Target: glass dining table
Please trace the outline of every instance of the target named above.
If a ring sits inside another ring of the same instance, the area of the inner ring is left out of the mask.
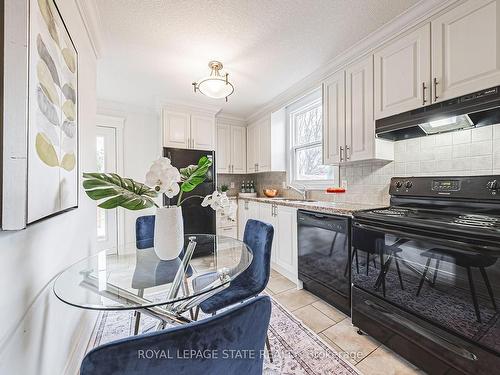
[[[184,247],[179,258],[167,261],[159,260],[153,248],[137,249],[131,253],[109,254],[103,251],[75,263],[59,274],[54,282],[53,290],[58,299],[68,304],[79,308],[97,310],[135,310],[139,313],[148,315],[158,319],[159,330],[171,322],[181,324],[191,322],[190,315],[186,313],[211,296],[229,286],[231,282],[249,266],[253,257],[251,249],[241,241],[228,237],[204,234],[185,235]],[[194,258],[193,253],[198,244],[209,255]],[[202,279],[201,287],[193,288],[193,279]]]

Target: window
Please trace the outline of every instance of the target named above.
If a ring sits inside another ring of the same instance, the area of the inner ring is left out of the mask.
[[[289,179],[290,184],[308,188],[318,188],[331,185],[334,179],[335,168],[331,166],[326,166],[322,164],[323,155],[322,138],[323,131],[322,126],[322,109],[321,92],[318,90],[286,108],[288,120],[290,157],[289,164]]]

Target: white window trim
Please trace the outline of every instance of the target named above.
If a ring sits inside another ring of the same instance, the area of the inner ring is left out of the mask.
[[[339,170],[338,166],[331,166],[333,169],[333,180],[299,180],[295,179],[295,157],[297,149],[304,149],[317,146],[323,146],[323,140],[300,145],[300,146],[292,145],[294,142],[295,133],[292,127],[291,118],[298,113],[306,111],[322,102],[321,91],[318,89],[306,95],[293,103],[286,108],[286,138],[288,152],[287,153],[287,184],[296,188],[311,190],[323,190],[334,185],[339,183]],[[311,103],[305,104],[302,103],[309,101]]]

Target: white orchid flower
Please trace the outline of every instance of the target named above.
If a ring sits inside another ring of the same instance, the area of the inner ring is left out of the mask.
[[[204,207],[210,206],[213,210],[218,211],[222,211],[223,214],[227,216],[234,221],[236,217],[237,206],[235,202],[231,202],[227,196],[223,195],[217,191],[215,191],[210,195],[206,195],[201,204]]]
[[[178,183],[181,179],[179,170],[171,165],[170,159],[162,157],[155,161],[153,163],[146,175],[146,184],[155,189],[155,191],[166,194],[170,198],[178,194],[180,190]]]

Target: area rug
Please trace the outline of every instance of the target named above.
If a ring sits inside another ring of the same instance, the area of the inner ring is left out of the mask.
[[[359,374],[358,370],[340,354],[330,347],[316,334],[305,326],[280,304],[271,298],[272,302],[272,311],[270,325],[268,333],[273,353],[273,363],[266,357],[264,363],[264,375],[271,375],[285,374],[290,375],[337,374],[341,375],[348,374]],[[122,312],[112,311],[100,313],[88,346],[88,350],[103,344],[132,335],[134,324],[133,312]],[[157,321],[152,318],[142,316],[140,328],[141,332],[149,332],[154,331]]]

